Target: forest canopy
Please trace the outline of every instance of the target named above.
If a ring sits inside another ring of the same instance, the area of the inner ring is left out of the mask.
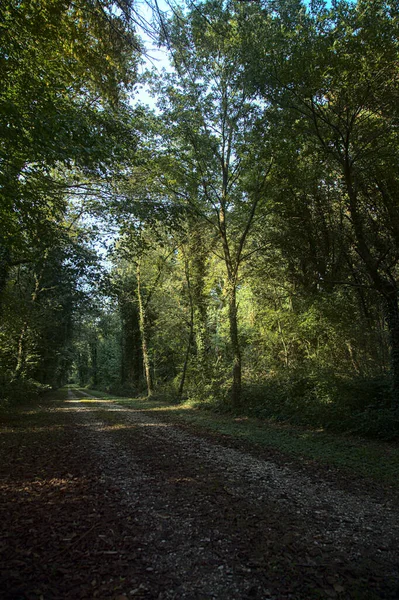
[[[215,409],[387,437],[399,434],[399,327],[398,282],[399,239],[398,170],[399,148],[398,3],[371,0],[305,3],[298,0],[243,2],[239,0],[155,3],[145,14],[132,2],[97,0],[5,0],[0,11],[1,52],[0,129],[0,381],[2,402],[11,402],[69,381],[118,394],[160,394]],[[146,45],[151,39],[169,60],[167,69],[156,63]]]

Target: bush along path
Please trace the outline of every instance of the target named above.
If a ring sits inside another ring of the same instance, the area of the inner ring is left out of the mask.
[[[399,512],[394,496],[380,494],[358,481],[352,492],[319,470],[307,470],[266,451],[261,455],[231,445],[221,436],[204,436],[158,418],[146,410],[135,410],[69,391],[69,399],[49,400],[36,407],[23,407],[3,415],[0,433],[1,451],[0,582],[1,598],[34,600],[88,598],[123,600],[131,598],[178,599],[232,599],[257,598],[282,600],[398,598]]]

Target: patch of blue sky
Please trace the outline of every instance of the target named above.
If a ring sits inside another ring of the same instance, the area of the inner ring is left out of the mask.
[[[141,0],[136,5],[138,33],[142,41],[144,48],[144,54],[139,67],[139,81],[135,87],[135,92],[131,99],[131,105],[135,106],[139,104],[148,106],[152,109],[156,109],[156,100],[150,93],[149,88],[146,83],[142,81],[145,72],[154,69],[160,73],[164,70],[171,72],[173,68],[168,58],[168,53],[166,48],[161,46],[158,41],[158,24],[160,15],[166,20],[172,13],[171,3],[161,0]]]

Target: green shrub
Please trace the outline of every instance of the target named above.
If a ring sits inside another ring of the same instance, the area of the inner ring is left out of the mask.
[[[352,416],[351,423],[351,432],[361,435],[388,441],[391,441],[399,439],[399,411],[395,411],[391,409],[385,408],[369,407],[363,412]]]
[[[16,380],[4,382],[2,388],[2,395],[1,399],[2,403],[8,403],[29,402],[37,399],[44,393],[51,390],[51,386],[39,383],[39,382],[33,379],[18,379]]]
[[[243,385],[242,414],[279,421],[284,421],[299,425],[317,427],[338,432],[349,432],[376,438],[385,439],[399,438],[398,414],[391,410],[391,396],[389,379],[385,377],[344,379],[327,370],[310,373],[299,370],[275,374],[261,383]]]

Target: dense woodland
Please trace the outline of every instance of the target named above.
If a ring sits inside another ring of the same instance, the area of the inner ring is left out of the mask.
[[[16,402],[69,382],[124,395],[159,395],[216,409],[391,438],[399,432],[399,172],[399,6],[397,0],[370,0],[306,3],[296,0],[154,2],[151,11],[127,0],[5,0],[0,9],[0,384],[2,403]],[[170,62],[166,69],[151,57],[148,40],[162,48]]]

